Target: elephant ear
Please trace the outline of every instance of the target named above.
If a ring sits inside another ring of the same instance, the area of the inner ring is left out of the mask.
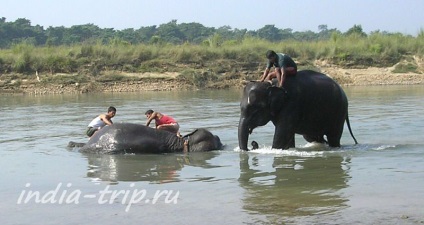
[[[190,133],[183,136],[183,138],[186,138],[192,135],[199,130],[197,129],[196,129]]]
[[[284,88],[281,88],[273,86],[271,87],[269,87],[268,90],[269,98],[268,96],[269,101],[268,103],[270,107],[270,109],[272,113],[276,113],[280,111],[284,105],[288,97],[287,92]]]
[[[250,105],[254,105],[263,108],[267,107],[266,102],[267,101],[262,101],[262,99],[266,98],[267,93],[263,91],[250,91],[248,94],[247,104]]]

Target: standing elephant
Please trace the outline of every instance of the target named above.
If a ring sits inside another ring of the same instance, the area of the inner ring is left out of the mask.
[[[206,129],[198,129],[187,135],[182,138],[173,133],[148,127],[143,125],[127,123],[117,123],[104,127],[95,133],[88,142],[81,147],[80,151],[90,153],[104,153],[108,154],[125,153],[159,153],[184,152],[184,146],[186,143],[186,151],[193,152],[219,150],[223,148],[223,146],[218,136],[214,135]],[[68,145],[69,147],[78,146],[79,143],[71,142]]]
[[[274,124],[275,130],[272,148],[281,149],[287,149],[291,147],[295,147],[294,134],[301,134],[309,142],[318,142],[322,143],[326,142],[324,135],[327,137],[329,146],[334,147],[339,147],[345,121],[346,121],[350,132],[356,144],[357,142],[351,131],[348,115],[348,100],[342,88],[332,79],[324,74],[309,70],[298,71],[296,76],[288,76],[282,89],[274,86],[268,82],[257,82],[253,81],[247,84],[244,89],[241,101],[241,112],[238,130],[239,147],[243,150],[248,150],[247,145],[249,133],[256,127],[266,125],[270,120]]]

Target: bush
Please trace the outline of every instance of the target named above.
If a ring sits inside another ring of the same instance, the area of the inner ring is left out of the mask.
[[[206,86],[209,82],[210,81],[214,81],[218,80],[218,77],[213,73],[209,71],[206,71],[202,72],[190,69],[186,70],[185,70],[176,78],[178,79],[187,81],[195,86],[199,88],[202,88]]]
[[[190,63],[194,61],[193,58],[194,58],[193,53],[188,51],[182,50],[183,51],[179,51],[176,56],[176,62],[185,63]]]
[[[27,52],[26,52],[18,58],[13,64],[12,66],[13,70],[17,72],[18,73],[30,73],[31,71],[31,57],[29,53]]]
[[[0,74],[4,72],[5,68],[5,63],[3,59],[1,57],[0,60]]]
[[[138,53],[137,55],[137,59],[141,61],[141,62],[149,60],[153,58],[153,55],[151,50],[147,49],[142,49],[137,52]]]
[[[416,73],[420,73],[416,70],[418,69],[417,65],[410,62],[406,63],[401,63],[397,64],[392,72],[395,73],[411,73],[409,72]]]
[[[83,46],[81,47],[81,51],[79,55],[77,56],[80,57],[89,57],[93,56],[94,50],[93,51],[93,46],[89,45],[91,46]]]
[[[121,81],[128,80],[126,76],[121,75],[117,74],[108,74],[110,75],[105,75],[97,77],[96,80],[100,82],[108,82]]]
[[[66,58],[59,56],[57,56],[51,55],[44,60],[46,69],[52,74],[59,72],[63,72],[63,69],[65,65],[66,59]]]
[[[90,81],[89,77],[85,75],[77,74],[79,75],[65,75],[43,76],[42,81],[44,83],[52,83],[67,84],[86,83]]]

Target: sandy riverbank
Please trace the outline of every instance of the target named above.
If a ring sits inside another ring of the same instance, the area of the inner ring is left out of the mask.
[[[181,79],[177,79],[179,73],[158,74],[149,74],[148,79],[143,79],[136,81],[127,81],[105,82],[66,84],[51,84],[43,82],[38,82],[34,77],[34,80],[19,81],[21,85],[17,85],[10,88],[0,90],[0,93],[46,94],[77,93],[104,92],[127,92],[150,91],[196,90],[197,88],[189,82]],[[350,69],[340,68],[336,66],[331,66],[321,65],[320,70],[334,79],[343,86],[387,85],[411,85],[424,84],[424,74],[412,73],[392,73],[393,68],[382,68],[372,67],[364,69]],[[245,81],[249,79],[240,75],[240,79],[225,79],[213,84],[208,85],[204,88],[215,89],[242,88]],[[250,74],[260,74],[261,71],[255,71]],[[125,74],[128,76],[136,76],[131,74]]]

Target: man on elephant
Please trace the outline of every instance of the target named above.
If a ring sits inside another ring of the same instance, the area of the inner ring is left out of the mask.
[[[97,131],[107,125],[112,125],[113,123],[111,119],[116,115],[116,108],[112,106],[110,106],[106,114],[101,114],[92,120],[88,125],[86,133],[88,137],[91,137]]]
[[[260,81],[263,82],[264,80],[268,80],[272,81],[273,78],[277,78],[278,82],[277,86],[282,87],[284,83],[286,76],[295,76],[297,73],[297,66],[293,59],[289,56],[286,54],[280,53],[276,53],[272,50],[268,50],[266,54],[266,56],[268,60],[267,66],[262,76]],[[274,72],[270,72],[271,67],[275,66],[275,70]]]
[[[179,132],[179,125],[174,118],[171,117],[167,115],[163,114],[159,112],[154,112],[154,111],[150,109],[145,112],[146,117],[148,118],[145,126],[149,126],[152,120],[155,120],[155,123],[156,129],[169,131],[170,132],[175,133],[178,135],[176,136],[181,136]]]

